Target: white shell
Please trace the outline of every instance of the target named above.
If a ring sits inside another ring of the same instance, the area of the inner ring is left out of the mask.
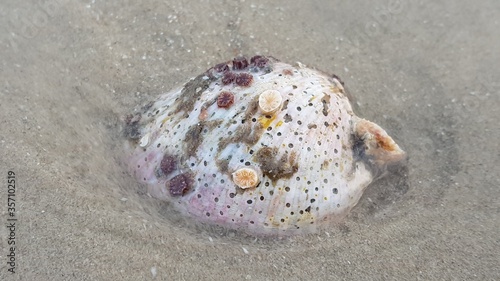
[[[294,66],[266,57],[264,63],[254,58],[249,66],[236,70],[219,65],[187,83],[181,88],[160,96],[152,105],[144,110],[139,121],[129,122],[125,130],[131,139],[126,145],[131,157],[127,159],[131,171],[139,181],[147,184],[149,193],[154,197],[172,202],[182,212],[199,220],[255,234],[278,234],[283,235],[314,232],[317,226],[342,218],[358,201],[367,185],[373,180],[373,167],[402,159],[405,154],[378,125],[355,116],[341,83],[336,78],[303,66]],[[241,189],[233,182],[232,174],[242,166],[259,167],[262,173],[260,183],[254,188]],[[259,114],[259,95],[266,91],[277,92],[284,98],[272,116]],[[234,104],[220,109],[215,101],[222,91],[234,93]],[[246,86],[237,79],[229,83],[231,77],[241,75],[251,75],[251,83]],[[143,136],[148,136],[149,146],[145,149],[142,140],[137,146],[137,140]]]

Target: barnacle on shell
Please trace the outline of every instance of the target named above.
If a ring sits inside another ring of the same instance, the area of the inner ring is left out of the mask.
[[[222,91],[219,95],[217,99],[217,103],[218,107],[223,108],[229,108],[234,102],[234,94],[230,92],[226,91]]]
[[[264,90],[259,96],[259,108],[263,114],[271,114],[279,110],[282,104],[282,97],[280,92],[276,90]]]

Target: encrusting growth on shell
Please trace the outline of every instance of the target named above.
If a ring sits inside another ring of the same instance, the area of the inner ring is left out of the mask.
[[[139,146],[142,147],[146,147],[149,143],[150,134],[146,134],[140,139]]]
[[[266,90],[259,95],[259,108],[263,114],[271,114],[275,112],[281,108],[282,102],[282,97],[279,91],[275,90]]]
[[[241,168],[237,170],[232,174],[233,180],[233,182],[239,187],[243,189],[252,188],[258,185],[260,181],[260,179],[259,175],[257,171],[251,168]]]
[[[234,94],[233,94],[230,92],[226,91],[222,91],[219,95],[217,99],[217,104],[219,108],[229,108],[234,102]]]
[[[368,156],[372,157],[376,164],[379,165],[394,163],[403,160],[406,156],[406,154],[382,128],[373,122],[360,118],[352,118],[359,120],[356,123],[355,131],[358,137],[362,139],[365,145],[365,152]]]

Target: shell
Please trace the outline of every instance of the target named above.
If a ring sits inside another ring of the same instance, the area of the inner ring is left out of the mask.
[[[183,213],[200,221],[240,230],[257,235],[284,235],[315,232],[318,227],[343,218],[358,201],[367,186],[384,166],[405,159],[405,154],[386,132],[376,124],[358,117],[354,114],[341,81],[337,78],[299,64],[295,66],[281,62],[271,57],[255,56],[249,62],[242,56],[230,62],[218,64],[177,89],[162,95],[142,109],[140,113],[126,118],[125,132],[128,138],[126,145],[128,168],[138,181],[147,185],[149,194],[159,199],[171,202]],[[245,168],[258,178],[257,185],[239,187],[235,174]],[[259,103],[261,93],[279,94],[282,101],[273,103],[270,109],[263,110]]]

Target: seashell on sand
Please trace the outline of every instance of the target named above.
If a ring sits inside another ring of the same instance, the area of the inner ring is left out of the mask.
[[[354,114],[342,83],[338,78],[299,64],[294,66],[271,57],[255,56],[248,61],[244,56],[218,64],[178,88],[159,96],[155,101],[142,108],[139,113],[127,117],[125,126],[126,144],[126,160],[129,170],[139,182],[146,185],[150,195],[160,200],[168,201],[183,214],[199,221],[239,230],[255,235],[289,235],[315,232],[320,227],[342,219],[357,204],[365,189],[385,166],[397,163],[405,158],[405,153],[381,127]]]

